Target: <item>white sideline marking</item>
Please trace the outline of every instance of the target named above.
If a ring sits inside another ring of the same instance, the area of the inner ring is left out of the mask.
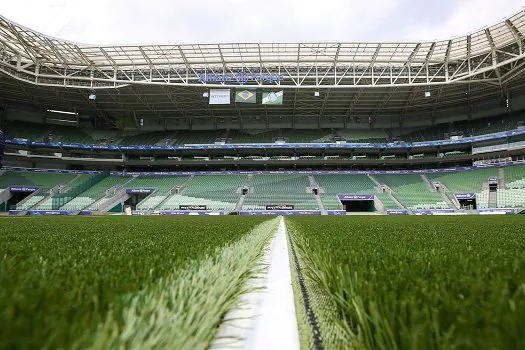
[[[261,264],[269,265],[267,271],[259,276],[249,280],[247,284],[251,287],[260,287],[264,289],[242,295],[240,305],[231,310],[225,317],[226,321],[220,326],[211,349],[253,349],[257,350],[276,349],[294,350],[299,349],[299,337],[294,300],[286,231],[283,217],[281,217],[277,234],[272,240]]]

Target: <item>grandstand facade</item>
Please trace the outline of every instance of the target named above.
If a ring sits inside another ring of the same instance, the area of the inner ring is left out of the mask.
[[[41,34],[0,16],[0,128],[6,132],[4,167],[0,175],[0,210],[23,212],[53,211],[106,213],[129,207],[139,212],[158,213],[191,209],[230,213],[269,211],[283,208],[320,213],[356,211],[414,213],[425,211],[453,211],[525,207],[525,178],[521,165],[504,167],[492,163],[515,164],[525,159],[525,8],[500,22],[472,33],[447,40],[405,43],[285,43],[107,46],[74,43]]]

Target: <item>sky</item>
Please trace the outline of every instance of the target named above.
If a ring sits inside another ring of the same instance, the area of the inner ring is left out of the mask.
[[[97,44],[178,44],[242,42],[288,42],[343,41],[377,42],[392,41],[428,41],[460,36],[498,22],[520,10],[524,5],[522,0],[315,0],[89,0],[26,0],[22,1],[4,1],[0,8],[1,15],[20,24],[45,34],[80,43]]]

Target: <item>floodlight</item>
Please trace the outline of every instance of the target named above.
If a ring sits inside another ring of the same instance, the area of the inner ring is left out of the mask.
[[[209,93],[207,92],[205,92],[201,95],[206,98],[209,97]]]
[[[429,91],[425,91],[425,97],[430,97],[431,96],[431,92]]]
[[[88,98],[90,98],[88,99],[93,101],[96,100],[96,95],[94,94],[90,94]]]
[[[315,97],[319,97],[320,95],[319,91],[315,91],[314,94]]]

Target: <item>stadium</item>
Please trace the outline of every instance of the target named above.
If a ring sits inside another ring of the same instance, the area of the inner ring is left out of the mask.
[[[517,349],[523,346],[525,328],[524,245],[521,216],[525,211],[525,12],[525,7],[500,22],[471,33],[445,40],[414,42],[377,42],[239,43],[167,45],[86,45],[48,36],[0,16],[0,223],[5,246],[0,249],[0,284],[10,287],[0,294],[0,307],[8,311],[0,320],[0,348],[200,348],[403,349],[414,348]],[[253,291],[254,286],[267,290],[267,294]]]

